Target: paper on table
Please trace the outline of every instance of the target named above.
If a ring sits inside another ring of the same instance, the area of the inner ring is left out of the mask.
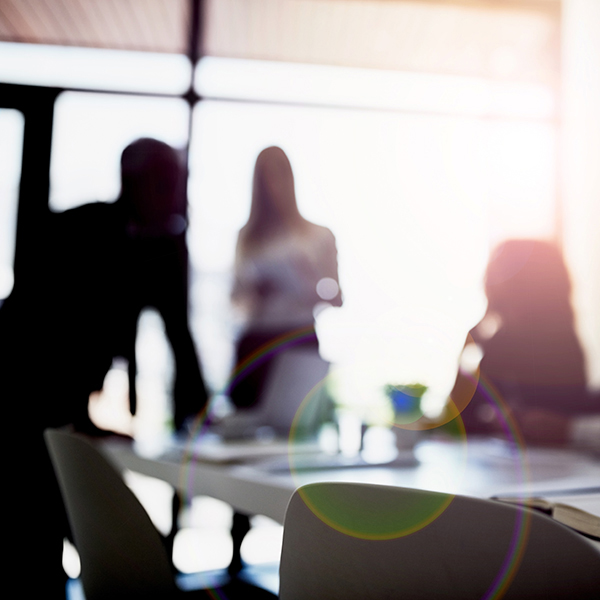
[[[296,454],[312,454],[320,452],[320,448],[317,442],[310,442],[298,444],[290,444],[286,439],[267,442],[256,441],[238,442],[221,442],[194,444],[188,444],[182,443],[174,447],[169,448],[163,455],[164,459],[181,461],[190,460],[219,464],[231,464],[251,462],[267,457],[286,456],[291,453]]]

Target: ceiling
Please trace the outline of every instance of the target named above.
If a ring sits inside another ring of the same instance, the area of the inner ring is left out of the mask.
[[[559,74],[560,4],[558,0],[203,0],[201,53],[213,56],[325,64],[358,67],[458,74],[554,84]],[[17,42],[174,53],[186,53],[189,28],[190,0],[0,0],[0,40]]]

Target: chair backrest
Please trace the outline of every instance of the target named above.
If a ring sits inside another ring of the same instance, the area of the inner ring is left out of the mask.
[[[343,600],[418,599],[442,598],[462,600],[542,598],[546,599],[600,598],[600,553],[589,540],[543,515],[518,507],[491,501],[395,487],[345,483],[317,483],[301,487],[292,497],[286,513],[280,575],[280,600],[314,599]],[[394,537],[394,532],[407,535]],[[414,533],[407,532],[416,525]]]
[[[81,577],[85,594],[87,600],[99,600],[118,598],[137,598],[168,597],[174,594],[176,589],[169,561],[159,535],[146,512],[117,471],[91,442],[79,436],[61,431],[48,429],[44,435],[66,508],[75,542],[81,561]]]
[[[317,350],[292,348],[280,353],[274,360],[273,367],[259,403],[259,409],[264,416],[266,423],[271,426],[277,431],[287,435],[301,405],[315,387],[321,385],[329,372],[329,363],[321,358]],[[319,387],[316,396],[310,398],[303,408],[301,425],[314,433],[318,429],[320,414],[325,400]]]
[[[329,372],[329,363],[320,357],[316,349],[291,348],[281,352],[275,357],[261,396],[255,407],[237,409],[235,413],[224,420],[215,430],[228,439],[254,437],[259,428],[268,427],[280,436],[287,437],[297,414],[302,404],[301,418],[296,420],[297,436],[316,434],[326,415],[328,408],[328,397],[322,384]]]

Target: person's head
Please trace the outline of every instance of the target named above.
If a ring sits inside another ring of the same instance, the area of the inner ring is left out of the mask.
[[[303,220],[298,210],[296,200],[293,173],[289,159],[281,148],[273,146],[261,151],[256,161],[254,173],[251,209],[248,224],[254,236],[268,235],[292,228]]]
[[[542,322],[548,319],[572,323],[573,317],[570,301],[571,285],[569,275],[561,251],[553,243],[540,240],[526,239],[514,239],[503,242],[493,251],[488,264],[485,279],[485,289],[488,300],[488,313],[495,313],[504,325],[512,324],[517,325],[526,318],[530,322]]]
[[[150,138],[141,138],[128,145],[121,155],[121,201],[126,205],[130,218],[141,227],[156,229],[164,228],[166,232],[178,233],[172,229],[178,229],[185,213],[184,170],[179,154],[174,148],[160,141]]]

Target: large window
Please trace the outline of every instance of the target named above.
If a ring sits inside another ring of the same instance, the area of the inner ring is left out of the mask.
[[[377,381],[421,381],[443,396],[454,379],[457,356],[469,328],[480,318],[485,307],[481,282],[490,246],[503,238],[513,236],[552,236],[555,223],[556,131],[551,122],[365,110],[357,110],[207,101],[196,108],[191,161],[189,244],[195,276],[192,296],[198,333],[206,350],[204,358],[214,386],[225,378],[236,324],[232,321],[227,302],[237,232],[248,217],[254,161],[261,148],[278,144],[287,152],[294,168],[299,206],[305,217],[332,229],[337,239],[344,307],[323,312],[317,322],[323,353],[336,365],[351,366],[353,375]]]
[[[306,218],[329,227],[336,234],[344,307],[322,312],[317,326],[324,355],[344,372],[377,384],[387,381],[425,383],[440,400],[451,386],[466,331],[478,320],[486,306],[480,283],[491,245],[510,236],[553,236],[556,223],[557,143],[552,90],[541,86],[495,83],[484,80],[252,62],[209,59],[198,70],[198,88],[207,96],[228,96],[231,100],[206,100],[197,105],[193,117],[189,189],[192,325],[209,385],[217,392],[224,386],[231,366],[236,326],[228,301],[237,232],[248,217],[254,161],[262,148],[278,144],[288,153],[294,169],[300,209]],[[125,145],[137,137],[154,136],[182,149],[187,139],[189,112],[183,99],[66,92],[57,100],[51,171],[50,209],[58,212],[89,201],[113,201],[119,193],[119,155]],[[340,88],[346,91],[341,106]]]

